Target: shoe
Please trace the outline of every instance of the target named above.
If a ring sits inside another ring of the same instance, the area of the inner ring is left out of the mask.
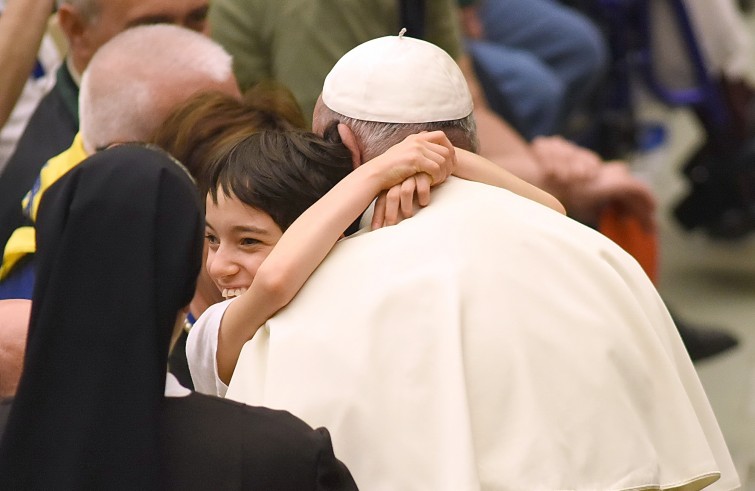
[[[683,171],[691,186],[689,193],[673,209],[674,216],[682,227],[688,231],[700,226],[712,239],[735,240],[744,238],[755,232],[755,137],[736,151],[725,154],[717,153],[705,146],[693,156],[685,166]]]
[[[738,346],[739,342],[737,338],[727,331],[722,329],[704,326],[695,326],[680,320],[672,314],[672,316],[677,326],[679,333],[692,361],[698,361],[712,357]]]
[[[725,210],[715,219],[705,224],[704,228],[709,236],[714,239],[731,240],[737,240],[747,238],[755,229],[755,206],[747,210],[736,208],[732,208]]]

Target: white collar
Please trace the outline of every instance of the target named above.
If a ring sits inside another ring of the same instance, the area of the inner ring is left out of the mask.
[[[165,397],[183,397],[187,396],[192,393],[190,390],[182,386],[175,376],[168,372],[166,376],[165,393]]]

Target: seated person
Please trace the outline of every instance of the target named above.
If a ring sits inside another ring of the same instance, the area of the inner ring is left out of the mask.
[[[314,430],[287,412],[247,406],[191,392],[166,373],[167,354],[182,325],[201,265],[203,217],[195,186],[185,169],[164,152],[130,144],[99,152],[52,185],[40,206],[38,228],[38,282],[35,289],[25,367],[0,446],[0,489],[198,489],[353,490],[357,489],[347,468],[335,458],[327,429]]]
[[[460,7],[460,17],[467,51],[475,63],[475,70],[490,106],[529,140],[540,135],[564,134],[568,128],[569,118],[591,97],[595,97],[597,87],[608,70],[608,47],[598,27],[590,19],[578,12],[552,0],[457,0]]]

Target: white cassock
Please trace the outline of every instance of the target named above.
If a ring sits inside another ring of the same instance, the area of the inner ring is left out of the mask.
[[[339,243],[289,306],[272,318],[243,349],[226,396],[250,404],[289,410],[313,426],[329,428],[337,456],[347,464],[361,490],[515,490],[519,491],[667,489],[696,490],[716,481],[708,490],[737,489],[738,478],[712,410],[668,312],[652,284],[634,260],[602,235],[549,209],[501,189],[453,178],[434,191],[431,205],[399,225],[356,235]],[[227,302],[210,309],[200,330],[211,339],[225,308]],[[194,346],[190,359],[204,356],[208,367],[214,366],[214,347],[203,354]]]

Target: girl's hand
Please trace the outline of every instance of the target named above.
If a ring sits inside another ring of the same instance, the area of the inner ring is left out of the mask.
[[[379,185],[383,191],[378,196],[372,220],[372,230],[387,225],[394,225],[403,219],[413,216],[415,197],[419,206],[426,206],[430,199],[430,187],[442,183],[454,170],[456,165],[455,150],[443,131],[434,131],[412,135],[368,163],[379,175]]]
[[[427,173],[431,178],[431,185],[436,185],[444,181],[454,171],[456,162],[454,147],[442,131],[434,131],[415,134],[407,136],[403,141],[393,146],[379,156],[360,166],[366,172],[371,172],[375,181],[378,191],[387,190],[401,183],[411,177],[419,173]]]
[[[418,205],[423,207],[430,203],[430,195],[431,179],[429,175],[424,173],[419,173],[386,191],[381,192],[375,204],[371,228],[373,230],[386,226],[394,225],[406,218],[412,217],[414,213],[414,198],[416,193]]]

